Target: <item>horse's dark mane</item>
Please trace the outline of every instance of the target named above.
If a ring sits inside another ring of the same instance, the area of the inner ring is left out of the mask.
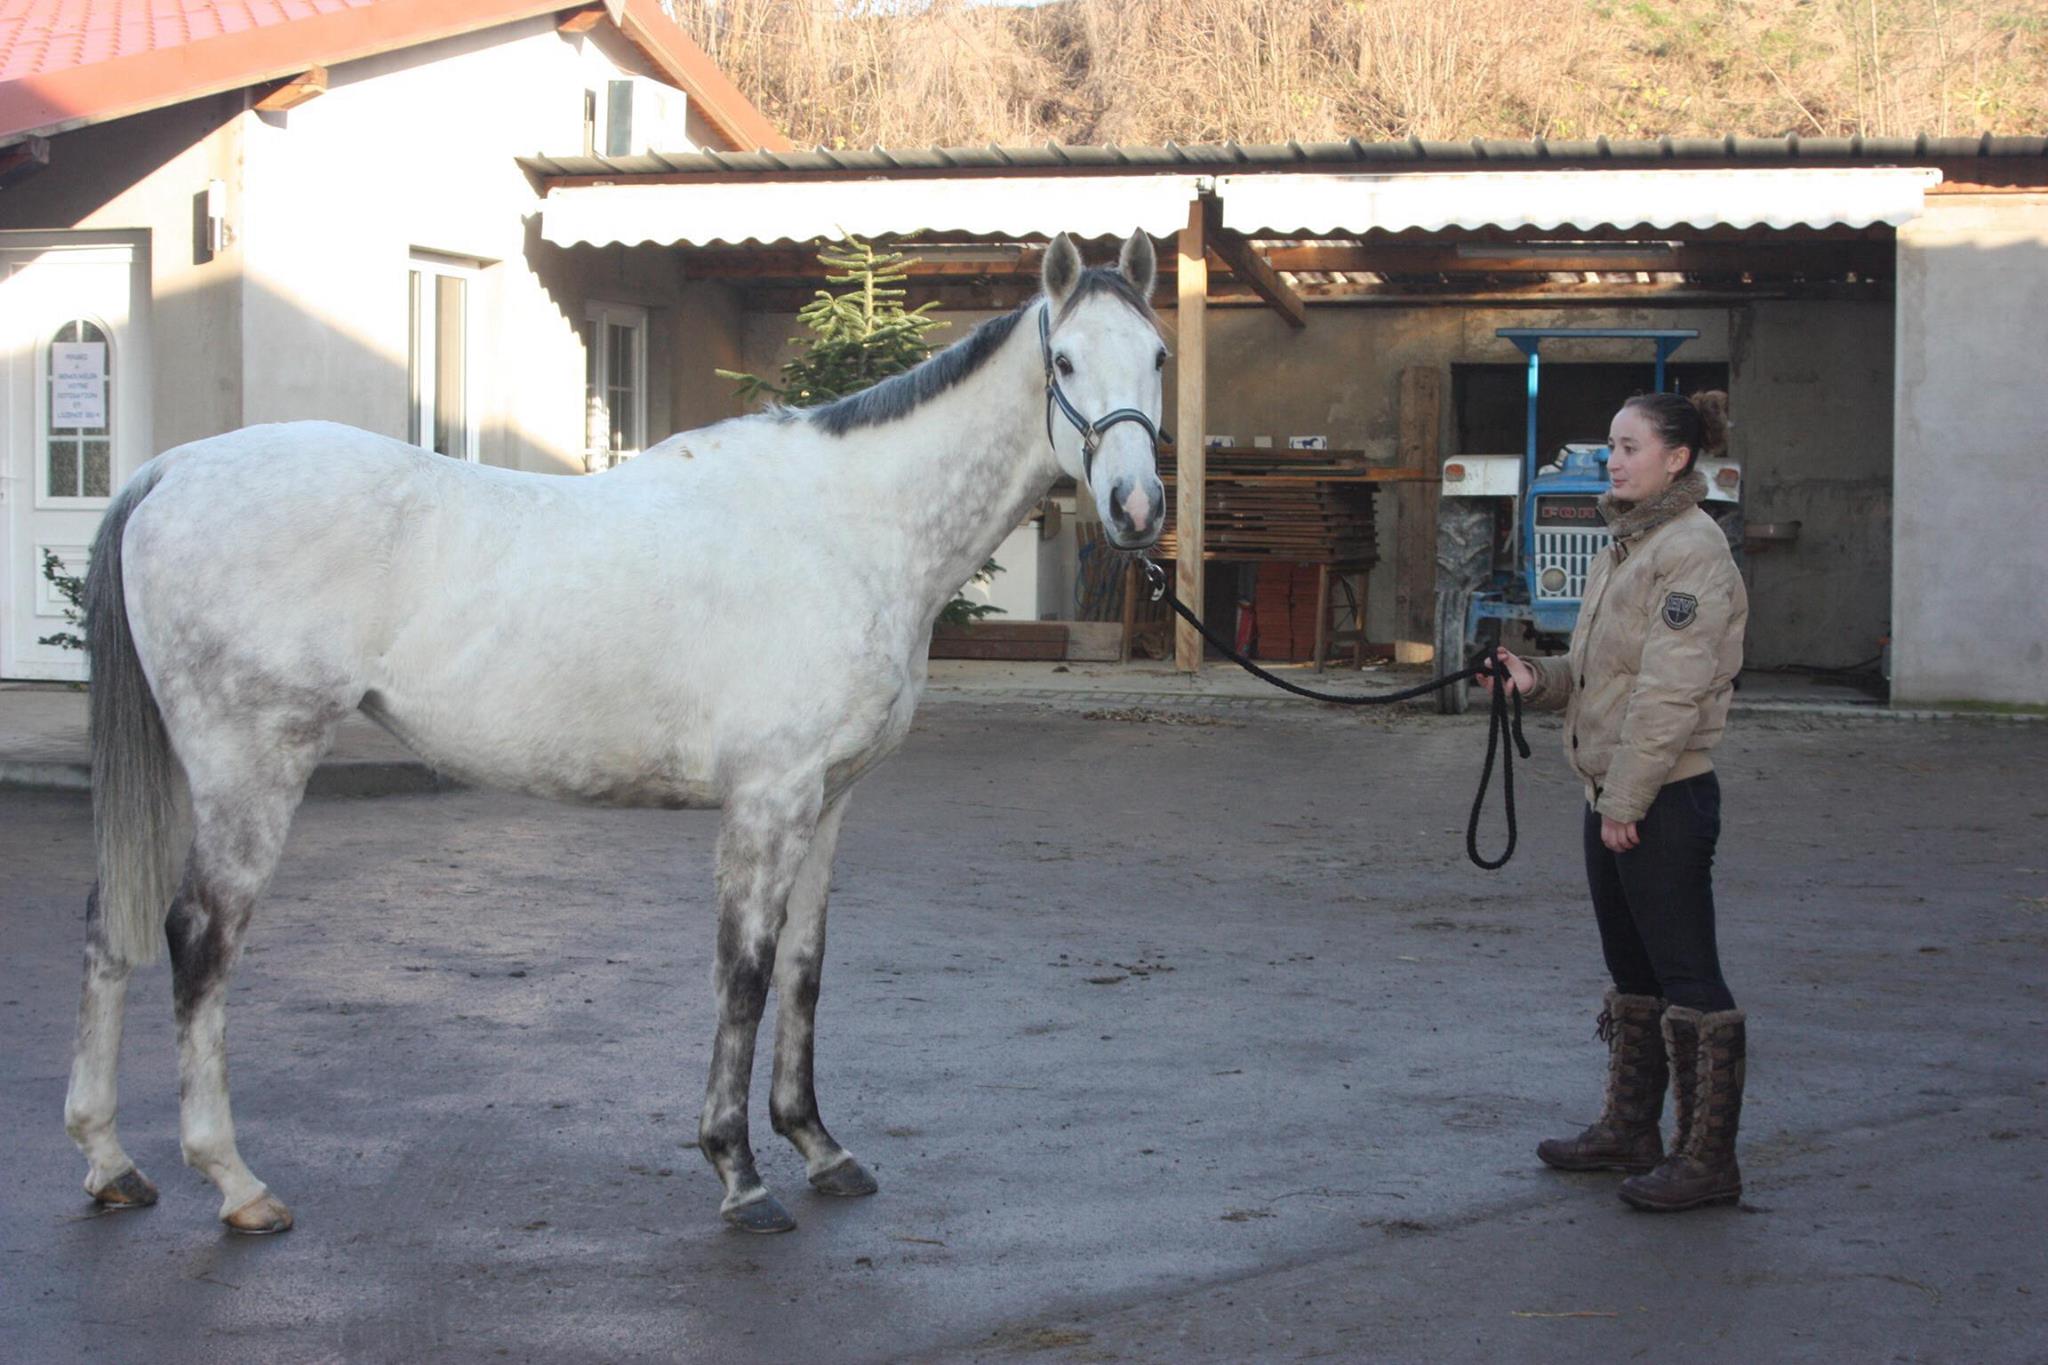
[[[833,436],[842,436],[855,429],[883,425],[902,418],[977,372],[1004,345],[1035,301],[980,324],[959,341],[929,357],[914,368],[816,408],[786,413],[789,418],[802,417]],[[1062,307],[1057,319],[1062,320],[1085,298],[1106,292],[1131,306],[1156,327],[1160,322],[1149,304],[1119,270],[1109,267],[1086,268]]]

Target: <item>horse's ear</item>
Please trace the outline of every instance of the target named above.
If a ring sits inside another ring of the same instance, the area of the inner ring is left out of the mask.
[[[1083,269],[1083,263],[1080,254],[1067,234],[1061,231],[1053,240],[1045,256],[1042,271],[1042,286],[1045,294],[1055,307],[1064,302],[1079,280]]]
[[[1149,301],[1154,291],[1157,269],[1156,254],[1150,238],[1141,229],[1133,232],[1123,245],[1119,261],[1120,271],[1143,298]]]

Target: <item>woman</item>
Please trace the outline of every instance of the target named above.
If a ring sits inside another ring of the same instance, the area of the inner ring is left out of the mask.
[[[1717,392],[1689,398],[1673,394],[1638,395],[1615,415],[1609,436],[1611,492],[1599,504],[1614,539],[1591,567],[1580,617],[1567,656],[1524,660],[1501,650],[1511,684],[1536,708],[1565,710],[1566,758],[1586,786],[1585,857],[1596,920],[1612,982],[1598,1032],[1611,1047],[1605,1104],[1600,1118],[1576,1137],[1543,1141],[1538,1157],[1559,1170],[1627,1170],[1620,1196],[1638,1209],[1672,1211],[1737,1200],[1742,1190],[1734,1149],[1744,1085],[1745,1020],[1722,977],[1715,940],[1711,869],[1720,823],[1720,787],[1707,753],[1721,736],[1742,654],[1747,597],[1721,529],[1700,507],[1707,489],[1695,457],[1724,441],[1726,395]],[[1667,1076],[1673,1089],[1676,1129],[1668,1152],[1659,1129]]]

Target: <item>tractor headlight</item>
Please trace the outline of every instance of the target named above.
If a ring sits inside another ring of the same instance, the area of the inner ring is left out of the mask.
[[[1543,571],[1539,579],[1540,586],[1546,593],[1555,594],[1562,593],[1567,584],[1567,574],[1561,567],[1552,566]]]

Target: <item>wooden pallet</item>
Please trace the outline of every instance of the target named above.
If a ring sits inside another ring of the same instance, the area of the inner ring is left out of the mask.
[[[1068,652],[1068,625],[1063,622],[984,622],[964,626],[940,625],[934,627],[930,649],[931,658],[1022,661],[1037,660],[1064,661]]]

